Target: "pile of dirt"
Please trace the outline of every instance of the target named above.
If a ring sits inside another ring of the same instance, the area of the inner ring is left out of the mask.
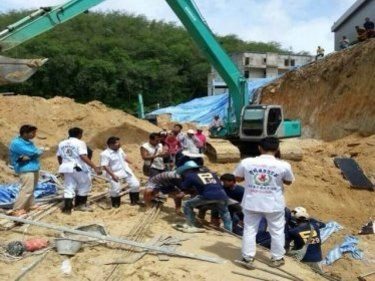
[[[326,140],[334,140],[354,133],[358,133],[367,136],[375,133],[375,78],[375,38],[328,56],[321,60],[287,73],[274,83],[263,89],[261,102],[265,104],[278,104],[283,105],[285,117],[301,119],[303,127],[303,136]]]
[[[76,126],[84,129],[84,139],[87,143],[95,152],[105,148],[105,143],[108,137],[114,135],[119,136],[123,144],[128,145],[133,148],[132,144],[139,144],[147,140],[150,133],[161,129],[146,121],[140,120],[122,111],[109,108],[96,100],[87,104],[80,104],[69,98],[57,97],[50,99],[46,99],[38,97],[21,96],[14,96],[4,97],[0,99],[0,125],[2,128],[2,134],[0,134],[0,159],[5,163],[8,159],[8,146],[12,138],[18,134],[19,127],[24,124],[35,124],[38,128],[38,133],[35,142],[38,146],[49,147],[50,151],[45,154],[42,159],[43,168],[48,169],[53,171],[57,169],[57,164],[55,155],[57,146],[60,141],[67,137],[68,129]],[[127,151],[131,154],[138,153],[139,149],[137,146],[134,151]],[[94,153],[94,159],[97,159],[99,153]]]

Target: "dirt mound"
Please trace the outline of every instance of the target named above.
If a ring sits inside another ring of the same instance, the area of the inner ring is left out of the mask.
[[[2,133],[0,136],[0,159],[4,161],[8,160],[8,145],[11,139],[17,135],[19,127],[23,124],[35,124],[38,128],[38,134],[35,141],[38,146],[47,146],[52,150],[43,157],[43,165],[45,169],[55,169],[57,165],[55,158],[56,148],[59,141],[67,137],[67,132],[70,127],[78,126],[84,129],[84,139],[93,150],[104,149],[106,140],[110,135],[115,135],[119,136],[125,145],[138,144],[146,140],[150,132],[161,130],[148,122],[136,118],[119,110],[110,109],[98,101],[94,101],[87,104],[79,104],[68,98],[56,97],[48,100],[40,97],[18,96],[0,98],[0,125],[2,128]]]
[[[265,88],[262,93],[262,103],[269,104],[279,104],[283,105],[285,115],[289,118],[296,118],[301,119],[303,126],[303,136],[329,140],[334,140],[357,132],[367,136],[375,133],[375,66],[375,38],[366,42],[356,45],[351,48],[332,54],[321,60],[286,74],[275,83]]]

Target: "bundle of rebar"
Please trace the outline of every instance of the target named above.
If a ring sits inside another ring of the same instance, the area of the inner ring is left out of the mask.
[[[139,220],[139,223],[134,226],[126,236],[130,240],[137,242],[144,242],[146,238],[146,234],[148,233],[150,228],[152,224],[157,218],[159,214],[161,209],[160,204],[156,204],[150,209],[144,213]],[[125,251],[121,250],[121,258],[126,260],[130,263],[134,262],[140,256],[136,253],[139,253],[138,249],[129,245]],[[120,264],[115,264],[111,269],[105,280],[115,280],[115,276],[113,276],[118,270]],[[121,275],[119,272],[117,275]],[[121,277],[119,276],[119,277],[121,281]]]

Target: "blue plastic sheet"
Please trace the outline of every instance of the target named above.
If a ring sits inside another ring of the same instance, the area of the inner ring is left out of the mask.
[[[326,257],[323,259],[322,264],[329,265],[331,265],[336,261],[342,257],[344,253],[350,253],[352,257],[353,258],[357,260],[362,260],[364,256],[363,252],[359,249],[358,250],[357,245],[359,241],[357,237],[353,236],[346,236],[343,243],[330,250]]]
[[[229,97],[228,93],[223,94],[198,98],[194,99],[188,102],[177,105],[159,109],[147,114],[147,116],[154,115],[167,114],[171,114],[171,119],[172,121],[181,123],[192,122],[196,123],[201,126],[209,125],[215,115],[219,115],[223,121],[227,115],[227,111],[228,107]],[[276,78],[265,78],[248,82],[249,96],[249,101],[252,101],[253,96],[260,87],[263,87],[275,79]]]
[[[322,243],[323,243],[334,233],[338,231],[343,229],[343,227],[338,223],[334,221],[331,221],[327,223],[325,227],[320,230],[320,234]]]
[[[11,204],[13,204],[17,197],[19,192],[20,187],[20,183],[13,183],[11,184],[4,184],[0,185],[0,207],[10,207]],[[37,198],[41,198],[49,195],[53,195],[57,193],[57,188],[55,184],[51,182],[39,182],[34,192],[34,197]]]

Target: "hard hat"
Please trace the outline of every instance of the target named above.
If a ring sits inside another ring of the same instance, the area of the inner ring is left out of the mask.
[[[300,218],[304,218],[307,219],[309,218],[309,214],[308,214],[306,209],[303,207],[298,207],[294,208],[291,212],[293,217],[298,218],[296,219]]]
[[[188,131],[187,129],[187,134],[195,134],[195,131],[193,129],[189,129]]]
[[[195,161],[189,160],[191,161],[188,161],[183,165],[179,167],[176,169],[176,173],[180,175],[184,173],[184,172],[188,170],[193,169],[199,168],[199,166]]]

